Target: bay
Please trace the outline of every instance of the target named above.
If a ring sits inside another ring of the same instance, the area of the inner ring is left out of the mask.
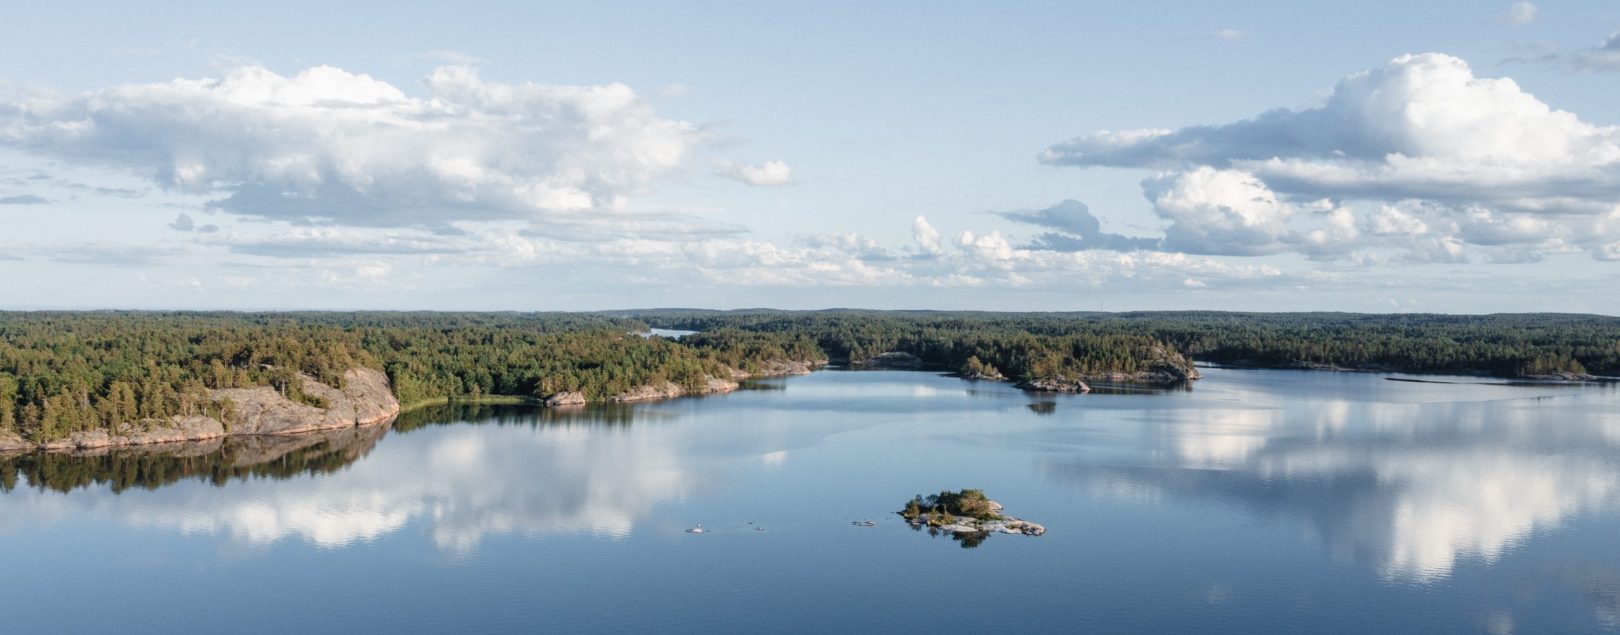
[[[1150,391],[1121,387],[1088,395],[1031,395],[1008,386],[919,372],[831,371],[759,382],[733,394],[566,412],[525,406],[448,406],[407,413],[391,427],[350,430],[320,436],[125,450],[93,456],[25,455],[0,459],[0,571],[11,573],[0,600],[7,632],[547,631],[566,632],[1053,630],[1242,632],[1613,632],[1620,626],[1620,397],[1613,385],[1518,385],[1478,379],[1214,368],[1188,389]],[[913,495],[970,487],[983,489],[1011,513],[1047,526],[1044,537],[993,535],[979,544],[912,530],[893,513]]]

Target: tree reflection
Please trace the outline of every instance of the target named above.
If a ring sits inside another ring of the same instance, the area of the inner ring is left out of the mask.
[[[19,484],[19,475],[31,486],[61,492],[104,485],[116,494],[134,488],[152,490],[192,478],[222,487],[231,481],[259,477],[282,479],[308,474],[327,474],[336,472],[364,457],[387,431],[387,426],[371,426],[293,435],[230,437],[206,441],[62,452],[31,452],[0,459],[0,490],[9,491]]]
[[[11,491],[20,484],[61,492],[103,485],[116,494],[134,488],[152,490],[186,480],[199,480],[218,486],[251,478],[289,479],[297,476],[335,473],[365,457],[388,432],[408,433],[422,428],[475,421],[496,426],[530,426],[579,425],[625,427],[638,420],[659,420],[657,412],[627,404],[607,404],[574,409],[538,408],[528,405],[459,403],[429,406],[406,412],[389,425],[348,428],[295,435],[238,436],[202,441],[64,451],[14,453],[0,456],[0,492]]]

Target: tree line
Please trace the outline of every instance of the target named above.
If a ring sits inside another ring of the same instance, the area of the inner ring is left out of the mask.
[[[1259,367],[1329,367],[1421,373],[1453,373],[1515,377],[1564,373],[1620,376],[1620,317],[1567,314],[1507,314],[1485,315],[1219,312],[1031,313],[835,310],[819,311],[771,311],[644,310],[616,314],[668,328],[699,330],[720,328],[800,332],[816,338],[835,357],[856,358],[892,349],[913,353],[931,363],[958,368],[974,356],[1012,377],[1046,376],[1054,370],[1082,373],[1131,369],[1180,356],[1204,362]]]
[[[1021,380],[1129,375],[1166,368],[1190,368],[1192,360],[1267,367],[1336,367],[1430,373],[1462,373],[1513,376],[1585,373],[1620,376],[1620,318],[1550,314],[1470,316],[1181,312],[1127,313],[1013,313],[839,310],[817,311],[650,310],[606,313],[452,313],[0,312],[0,431],[38,441],[192,414],[230,420],[232,403],[210,397],[214,389],[270,386],[295,401],[321,406],[320,399],[303,391],[304,376],[341,388],[344,370],[363,367],[385,371],[403,404],[498,395],[538,397],[574,390],[595,401],[645,385],[670,382],[694,389],[735,369],[757,373],[779,362],[830,358],[836,361],[862,360],[890,351],[910,353],[934,368]],[[638,336],[650,326],[701,331],[681,339]]]
[[[404,404],[495,395],[542,397],[574,390],[595,401],[642,386],[670,382],[692,389],[705,385],[709,377],[729,378],[731,367],[748,371],[781,361],[820,357],[811,340],[791,335],[720,331],[695,338],[691,343],[635,335],[648,327],[639,321],[599,315],[551,313],[284,313],[37,312],[0,314],[0,429],[36,441],[59,439],[75,432],[114,429],[123,424],[148,425],[168,417],[199,415],[229,420],[233,404],[209,398],[213,389],[271,386],[290,399],[317,406],[326,405],[303,389],[304,377],[342,388],[344,371],[361,366],[386,371],[397,398]]]

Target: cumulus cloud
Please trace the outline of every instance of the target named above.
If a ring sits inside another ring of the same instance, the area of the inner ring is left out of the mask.
[[[1333,237],[1326,221],[1340,224],[1390,205],[1420,218],[1441,243],[1519,247],[1534,250],[1597,250],[1620,236],[1613,219],[1620,199],[1620,127],[1595,125],[1544,103],[1507,78],[1477,78],[1463,60],[1440,54],[1398,56],[1383,67],[1342,78],[1322,106],[1300,110],[1276,109],[1237,123],[1169,129],[1097,132],[1048,147],[1039,158],[1050,165],[1150,168],[1164,172],[1144,182],[1144,193],[1167,222],[1166,246],[1201,253],[1256,255],[1295,249],[1315,254],[1350,253],[1358,246],[1312,243]],[[1338,214],[1300,214],[1306,206],[1317,210],[1352,209]],[[1360,235],[1341,230],[1340,238],[1357,239]]]
[[[1292,210],[1281,202],[1265,185],[1251,175],[1235,171],[1200,167],[1192,171],[1158,176],[1143,182],[1144,192],[1160,215],[1172,222],[1166,230],[1166,246],[1173,250],[1200,253],[1259,255],[1278,251],[1280,237],[1287,232],[1286,224]]]
[[[921,215],[913,221],[913,245],[889,246],[857,234],[815,237],[784,248],[773,243],[743,239],[711,240],[653,250],[642,244],[643,253],[657,253],[680,266],[693,267],[712,283],[740,285],[814,286],[913,286],[946,288],[991,286],[1058,289],[1099,288],[1124,281],[1136,286],[1180,287],[1187,278],[1224,283],[1277,279],[1282,273],[1273,267],[1227,263],[1186,254],[1158,252],[1064,252],[1028,246],[1018,246],[998,231],[983,232],[961,231],[947,237]]]
[[[1574,58],[1575,65],[1577,69],[1588,72],[1607,72],[1620,71],[1620,31],[1617,31],[1597,46],[1577,53]]]
[[[718,166],[717,174],[724,177],[752,186],[778,186],[791,184],[793,180],[791,167],[783,161],[772,160],[756,165],[743,164],[721,161]]]
[[[76,95],[17,91],[0,94],[0,145],[44,157],[131,170],[167,189],[213,196],[212,207],[256,217],[379,226],[427,225],[465,219],[542,219],[562,214],[587,214],[624,209],[628,198],[679,165],[700,139],[695,125],[661,117],[629,87],[619,84],[580,86],[487,82],[472,67],[442,66],[424,80],[425,96],[415,96],[371,76],[320,65],[287,77],[258,66],[232,69],[224,78],[123,85]]]
[[[1521,1],[1511,5],[1506,13],[1500,18],[1503,22],[1511,25],[1520,26],[1532,24],[1539,18],[1540,10],[1533,2]]]
[[[943,252],[940,232],[928,222],[924,216],[919,215],[914,219],[912,228],[914,240],[920,253],[926,256],[938,255]]]
[[[1277,279],[1283,274],[1273,267],[1236,264],[1181,253],[1057,251],[1037,245],[1019,246],[999,232],[959,231],[947,236],[920,215],[913,222],[911,243],[891,245],[855,232],[809,235],[787,243],[761,240],[742,234],[683,235],[653,232],[592,240],[573,240],[516,231],[510,227],[471,225],[456,233],[437,233],[415,228],[385,230],[333,227],[293,227],[266,233],[253,226],[198,238],[199,244],[273,266],[291,265],[345,270],[374,263],[388,265],[390,271],[409,272],[434,264],[493,268],[568,266],[572,272],[590,268],[596,275],[632,275],[656,284],[698,284],[731,287],[1014,287],[1044,289],[1100,288],[1123,282],[1139,287],[1181,288],[1189,278],[1208,286]]]

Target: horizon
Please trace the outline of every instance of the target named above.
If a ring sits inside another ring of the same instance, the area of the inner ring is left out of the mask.
[[[51,51],[0,60],[0,305],[9,309],[582,311],[635,299],[654,305],[1048,310],[1075,311],[1240,310],[1482,314],[1533,310],[1620,316],[1620,82],[1620,10],[1606,3],[1452,2],[1412,5],[1388,2],[1343,6],[1015,5],[908,3],[746,10],[727,3],[624,7],[401,4],[386,12],[309,3],[287,12],[194,3],[160,17],[131,6],[85,12],[44,3],[23,4],[0,31],[20,51]],[[470,9],[504,27],[475,30],[457,19]]]
[[[1038,310],[904,308],[889,309],[842,306],[797,309],[759,306],[727,308],[665,306],[657,307],[552,310],[548,309],[423,309],[401,308],[367,309],[327,308],[137,308],[115,307],[73,308],[0,308],[0,313],[131,313],[316,314],[422,313],[437,314],[510,314],[529,315],[552,314],[589,314],[683,312],[744,313],[753,312],[812,313],[862,312],[883,313],[926,313],[1012,315],[1094,315],[1177,314],[1290,315],[1414,316],[1469,317],[1526,316],[1564,316],[1620,319],[1620,315],[1600,313],[1556,311],[1503,311],[1474,313],[1433,311],[1395,311],[1389,312],[1330,310],[1275,310],[1206,309]]]

